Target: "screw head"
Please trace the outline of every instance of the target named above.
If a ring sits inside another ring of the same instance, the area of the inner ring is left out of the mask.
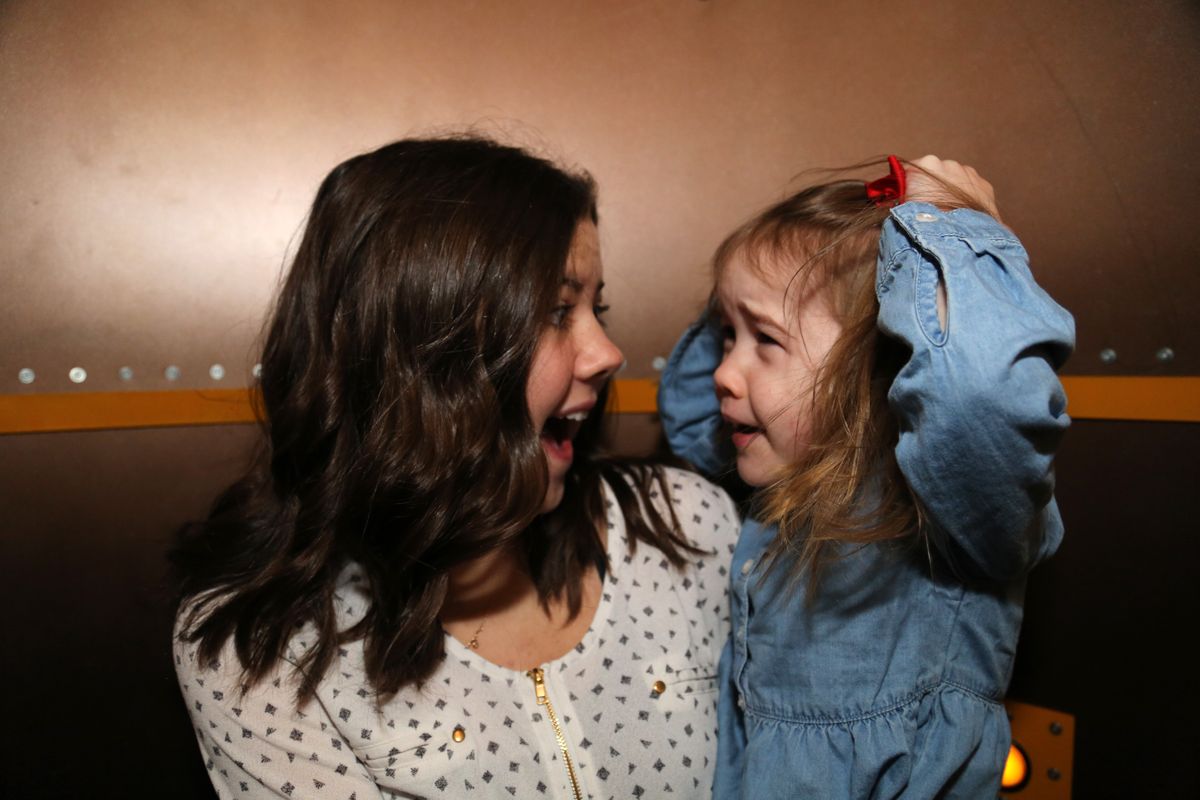
[[[18,381],[21,383],[26,385],[31,384],[35,381],[36,375],[33,369],[29,368],[22,368],[18,373]]]
[[[1062,734],[1063,730],[1062,726],[1059,722],[1055,721],[1050,723],[1049,729],[1052,735],[1058,736]]]
[[[209,370],[209,375],[212,380],[219,381],[225,377],[225,368],[220,364],[213,364]]]
[[[1047,775],[1050,780],[1055,781],[1060,780],[1062,776],[1060,771],[1057,768],[1051,767],[1047,770]]]
[[[169,381],[175,381],[179,379],[181,375],[181,371],[179,367],[175,365],[169,365],[164,371],[164,377]]]
[[[87,373],[85,369],[81,367],[72,367],[68,373],[68,377],[71,382],[78,384],[85,382],[87,378]]]
[[[1114,363],[1117,359],[1117,354],[1115,350],[1111,348],[1106,348],[1100,351],[1099,356],[1102,363],[1109,364]]]
[[[132,368],[128,366],[123,366],[118,371],[118,375],[119,379],[125,382],[131,381],[134,376],[134,372]]]
[[[650,364],[655,371],[662,371],[665,367],[667,363],[667,359],[661,356],[655,356]]]
[[[262,374],[262,367],[261,363],[257,363],[251,368],[251,373],[254,378],[260,378]]]
[[[1174,359],[1175,354],[1172,348],[1168,347],[1162,347],[1156,352],[1155,357],[1160,363],[1168,363]]]

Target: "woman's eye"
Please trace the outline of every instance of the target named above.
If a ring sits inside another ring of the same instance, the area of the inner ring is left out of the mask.
[[[609,311],[610,306],[605,304],[597,304],[593,306],[593,314],[602,327],[607,325],[604,315]]]
[[[561,304],[553,310],[551,317],[551,322],[555,327],[560,328],[565,327],[569,319],[570,313],[573,307],[571,304]]]

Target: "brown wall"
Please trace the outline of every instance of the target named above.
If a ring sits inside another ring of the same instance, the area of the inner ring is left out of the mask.
[[[1027,242],[1044,283],[1079,317],[1080,349],[1071,371],[1159,372],[1154,351],[1168,345],[1178,354],[1168,373],[1200,372],[1200,276],[1193,263],[1200,246],[1200,160],[1192,157],[1200,128],[1200,8],[1190,2],[935,2],[843,3],[731,0],[431,2],[174,2],[12,0],[0,5],[0,268],[5,290],[0,297],[0,392],[164,387],[163,367],[178,364],[186,386],[210,384],[209,364],[226,365],[225,385],[244,383],[262,311],[318,181],[338,160],[402,135],[472,125],[539,146],[592,171],[600,182],[615,336],[630,357],[627,377],[646,377],[706,292],[704,262],[720,237],[749,212],[778,196],[789,177],[809,168],[850,163],[892,151],[914,156],[933,151],[972,163],[995,182],[1005,217]],[[66,371],[85,366],[88,383],[72,385]],[[15,379],[24,366],[40,376],[27,388]],[[1113,367],[1097,361],[1103,346],[1118,350]],[[136,370],[130,385],[115,376],[123,364]]]
[[[399,136],[474,126],[588,168],[598,179],[614,337],[630,359],[625,377],[647,377],[707,293],[705,259],[725,232],[804,170],[895,152],[913,157],[930,151],[973,163],[996,185],[1002,211],[1033,253],[1035,272],[1079,320],[1079,351],[1067,369],[1078,374],[1197,374],[1200,370],[1200,193],[1200,48],[1200,9],[1194,2],[812,2],[721,0],[434,2],[134,2],[130,0],[0,0],[0,394],[245,385],[263,312],[317,183],[335,162]],[[198,767],[165,659],[161,553],[169,529],[195,513],[234,472],[250,430],[230,427],[0,437],[3,628],[20,647],[2,647],[6,691],[3,778],[22,796],[71,796],[77,780],[103,795],[150,793],[197,778]],[[1116,672],[1088,626],[1100,616],[1118,619],[1110,646],[1170,657],[1166,636],[1147,651],[1142,622],[1200,611],[1195,593],[1195,558],[1180,558],[1155,579],[1156,559],[1191,540],[1197,425],[1084,423],[1067,441],[1060,495],[1071,531],[1062,557],[1033,586],[1030,625],[1014,690],[1080,715],[1079,796],[1131,793],[1160,747],[1150,743],[1118,780],[1103,720],[1135,720],[1112,701],[1122,682],[1141,687],[1138,737],[1148,717],[1162,724],[1148,740],[1198,754],[1197,737],[1179,721],[1197,705],[1176,698],[1141,658]],[[623,448],[649,450],[656,432],[651,419],[626,422]],[[1126,548],[1149,534],[1132,528],[1155,508],[1154,548]],[[66,378],[75,365],[89,372],[82,385]],[[228,370],[218,385],[207,374],[214,362]],[[175,384],[162,377],[171,363],[183,371]],[[21,368],[36,370],[34,384],[17,381]],[[49,773],[54,789],[30,788]]]

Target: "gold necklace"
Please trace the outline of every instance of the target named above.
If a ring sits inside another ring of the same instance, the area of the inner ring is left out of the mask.
[[[478,650],[479,646],[479,636],[482,631],[487,620],[485,618],[479,625],[471,638],[466,644],[467,647],[472,650]]]

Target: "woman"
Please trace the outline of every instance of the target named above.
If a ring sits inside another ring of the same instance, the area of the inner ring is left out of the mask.
[[[728,626],[724,576],[739,522],[727,495],[692,474],[600,458],[595,454],[608,381],[623,359],[603,330],[602,278],[593,183],[520,150],[475,138],[399,141],[339,165],[322,184],[272,320],[262,362],[263,444],[254,468],[220,497],[206,520],[182,530],[173,556],[182,587],[174,652],[177,672],[213,782],[222,797],[597,797],[708,793],[715,743],[715,671]]]

